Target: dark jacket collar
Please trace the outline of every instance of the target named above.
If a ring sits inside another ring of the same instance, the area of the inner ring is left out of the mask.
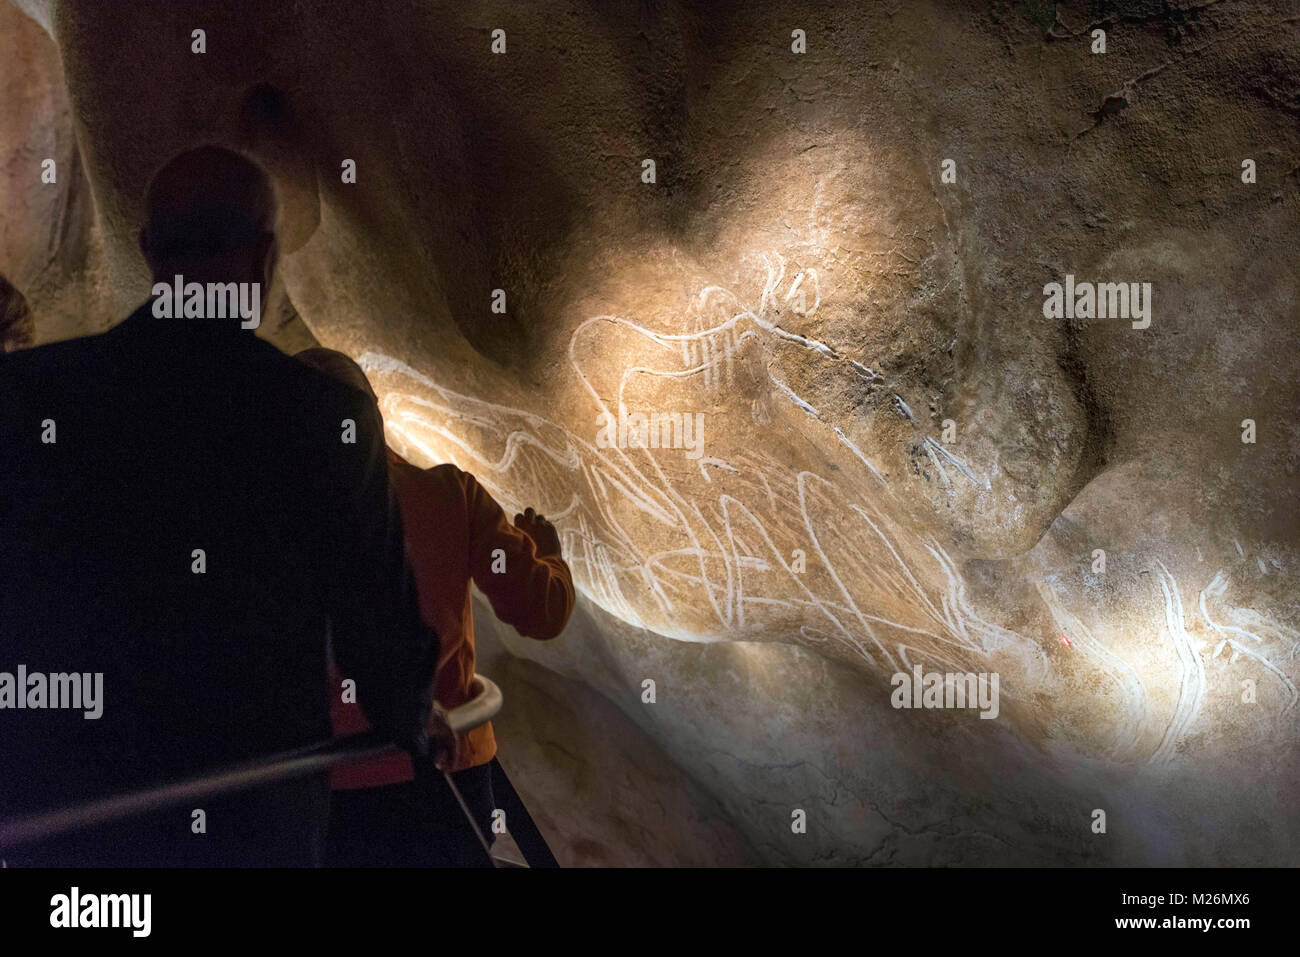
[[[190,334],[207,335],[233,333],[255,334],[255,329],[242,329],[239,317],[225,319],[169,318],[155,316],[153,311],[155,298],[150,297],[111,330],[127,335],[147,334],[152,335],[163,335]]]

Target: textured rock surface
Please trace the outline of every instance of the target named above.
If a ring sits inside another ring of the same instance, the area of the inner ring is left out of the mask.
[[[499,757],[561,866],[720,866],[760,863],[765,859],[728,824],[728,815],[707,789],[678,767],[656,742],[630,718],[580,679],[567,678],[524,657],[512,656],[502,644],[502,628],[485,602],[476,603],[479,672],[492,675],[509,703],[494,725],[499,742]]]
[[[207,139],[246,146],[276,173],[285,202],[286,261],[267,334],[291,347],[315,339],[361,358],[384,398],[393,444],[418,461],[452,460],[476,473],[509,507],[531,504],[556,518],[583,597],[573,626],[554,646],[502,637],[511,651],[598,691],[652,737],[597,747],[603,705],[583,705],[561,722],[550,700],[571,685],[519,686],[517,762],[571,860],[867,862],[1295,863],[1296,721],[1297,272],[1300,207],[1300,18],[1287,2],[1111,3],[478,3],[434,11],[423,4],[293,3],[243,11],[237,3],[21,2],[37,23],[3,7],[4,273],[30,298],[41,341],[100,328],[148,294],[134,240],[147,176],[174,151]],[[889,675],[919,663],[929,670],[1001,674],[1000,717],[891,709]],[[1043,285],[1079,280],[1152,283],[1152,324],[1043,318]],[[620,409],[704,414],[703,450],[599,448],[597,415]],[[536,755],[590,711],[582,759],[568,779]],[[657,799],[680,830],[647,842],[623,826]],[[68,157],[57,188],[38,186],[41,157]],[[628,769],[625,790],[594,786],[603,765]],[[586,859],[580,845],[596,817],[606,821]],[[1108,810],[1109,834],[1090,833],[1092,809]],[[808,834],[790,833],[794,808],[809,812]],[[1108,52],[1088,51],[1095,26],[1107,29]],[[495,27],[507,30],[507,54],[488,51]],[[808,53],[790,52],[793,28],[807,30]],[[357,161],[357,183],[340,182],[343,159]],[[207,53],[190,52],[194,28],[207,31]],[[1258,163],[1258,183],[1241,182],[1244,158]],[[644,679],[657,681],[657,703],[641,703]],[[941,160],[956,161],[956,183],[941,182]],[[491,312],[492,290],[506,290],[507,312]],[[1241,443],[1245,418],[1256,420],[1258,442]],[[642,182],[642,160],[655,159],[657,182]],[[586,787],[566,811],[558,794]]]

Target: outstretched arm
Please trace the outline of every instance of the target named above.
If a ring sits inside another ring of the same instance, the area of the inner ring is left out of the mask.
[[[489,600],[498,618],[514,627],[524,636],[541,640],[553,638],[562,631],[573,609],[575,595],[570,570],[562,558],[559,539],[552,525],[530,509],[511,524],[501,507],[472,476],[466,474],[466,498],[470,519],[470,560],[473,579]]]

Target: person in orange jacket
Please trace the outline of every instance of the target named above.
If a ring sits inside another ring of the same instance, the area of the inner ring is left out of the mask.
[[[501,507],[473,476],[449,463],[422,470],[389,450],[389,478],[400,507],[408,557],[416,582],[421,617],[442,637],[434,684],[435,701],[449,711],[471,699],[475,664],[471,582],[487,597],[497,617],[531,639],[548,640],[561,633],[572,611],[576,594],[555,527],[531,508],[509,520]],[[447,823],[430,822],[427,796],[416,787],[411,757],[402,754],[338,768],[332,773],[331,860],[340,865],[439,863],[436,832]],[[456,758],[448,770],[484,836],[490,841],[492,812],[491,765],[496,759],[496,741],[490,722],[458,737]],[[297,354],[298,359],[376,399],[362,368],[342,353],[316,347]],[[345,703],[338,672],[331,669],[331,719],[336,736],[370,730],[365,717],[355,704]]]

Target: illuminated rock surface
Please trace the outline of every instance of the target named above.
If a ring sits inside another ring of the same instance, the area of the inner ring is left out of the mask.
[[[502,755],[566,863],[1296,863],[1297,681],[1296,523],[1300,20],[1288,3],[1124,4],[1121,16],[1041,3],[765,4],[472,4],[435,11],[421,3],[269,5],[248,17],[219,2],[21,2],[38,23],[0,5],[4,273],[30,299],[40,342],[103,329],[149,293],[135,239],[147,177],[171,154],[203,140],[246,146],[277,174],[285,204],[283,282],[264,333],[290,350],[315,340],[358,357],[383,397],[393,446],[423,465],[448,459],[475,473],[509,510],[532,504],[556,521],[582,597],[565,636],[543,647],[506,634],[498,670],[520,675]],[[891,709],[890,675],[918,664],[928,671],[999,673],[1000,714]],[[1151,322],[1043,318],[1043,286],[1078,280],[1152,284]],[[700,448],[601,448],[598,417],[621,412],[701,414]],[[607,730],[621,739],[556,759],[563,738],[590,742]],[[44,157],[59,159],[58,185],[39,184]],[[564,711],[547,702],[569,692],[590,703]],[[1107,29],[1107,53],[1090,53],[1092,26]],[[507,30],[507,53],[489,52],[495,27]],[[794,28],[807,31],[808,53],[790,52]],[[808,812],[807,834],[791,833],[793,810]],[[1107,834],[1091,832],[1096,808],[1107,811]],[[343,160],[356,161],[356,184],[340,181]],[[206,30],[207,53],[190,52],[196,28]],[[1258,182],[1241,182],[1245,158],[1258,164]],[[652,819],[653,841],[625,824]]]

